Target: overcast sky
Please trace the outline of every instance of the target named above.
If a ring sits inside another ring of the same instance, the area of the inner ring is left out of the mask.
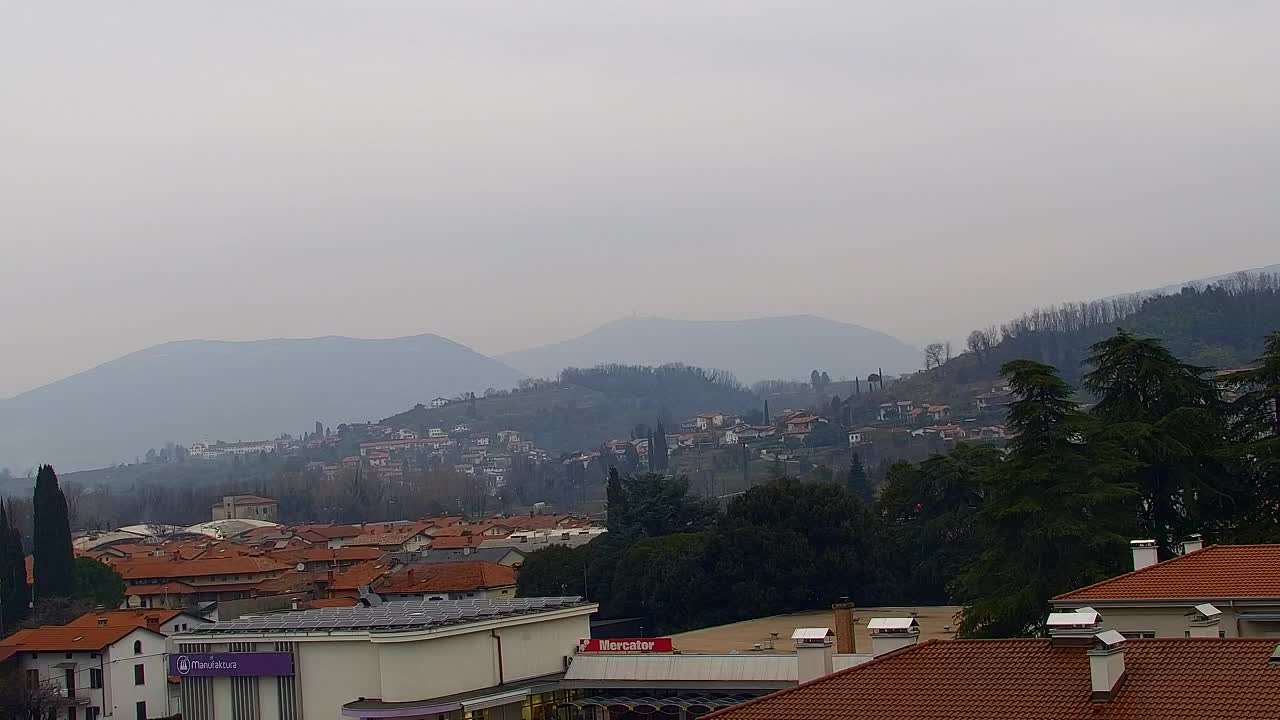
[[[378,337],[434,332],[492,354],[558,340],[632,312],[702,320],[810,313],[881,329],[913,342],[956,336],[1034,305],[1092,297],[1280,262],[1280,43],[1280,4],[1270,0],[881,1],[833,0],[617,0],[190,2],[40,2],[8,3],[0,23],[0,398],[155,343],[186,338],[242,339],[335,334]]]

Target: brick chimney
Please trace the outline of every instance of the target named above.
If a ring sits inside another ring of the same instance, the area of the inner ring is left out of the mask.
[[[144,619],[146,628],[159,632],[160,627],[160,617],[157,615],[147,615]]]
[[[920,632],[917,620],[913,617],[894,617],[890,618],[874,618],[868,622],[872,645],[872,655],[876,657],[906,647],[914,645],[918,642]]]
[[[1158,550],[1156,541],[1149,539],[1132,540],[1130,544],[1133,556],[1134,570],[1140,570],[1158,563]]]
[[[1194,606],[1193,610],[1188,615],[1189,620],[1188,635],[1193,638],[1220,638],[1219,626],[1222,613],[1217,607],[1209,603]]]
[[[1123,681],[1125,672],[1124,646],[1126,641],[1123,635],[1114,630],[1108,630],[1095,635],[1092,645],[1088,652],[1091,680],[1092,698],[1093,702],[1105,702],[1111,699]]]
[[[803,684],[831,674],[833,670],[833,643],[834,635],[829,628],[797,628],[791,637],[797,652],[798,681]]]
[[[854,603],[850,601],[848,597],[842,597],[832,607],[834,619],[834,629],[836,641],[836,652],[840,654],[856,654],[856,636],[853,615]]]

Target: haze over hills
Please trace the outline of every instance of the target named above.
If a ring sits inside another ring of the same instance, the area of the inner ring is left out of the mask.
[[[168,441],[188,444],[197,440],[252,440],[311,430],[316,420],[329,424],[379,418],[437,396],[513,386],[522,374],[498,361],[435,334],[389,339],[331,337],[233,342],[196,340],[168,343],[142,350],[0,402],[0,467],[9,466],[17,473],[40,462],[57,462],[60,470],[73,470],[126,461]]]
[[[692,321],[657,318],[626,318],[613,321],[580,337],[540,347],[499,355],[498,359],[534,377],[552,377],[564,367],[591,367],[605,362],[654,366],[675,362],[729,371],[746,384],[765,379],[807,379],[813,368],[827,371],[833,378],[863,376],[882,367],[887,374],[911,370],[922,364],[919,350],[887,334],[856,325],[806,315],[732,321]]]

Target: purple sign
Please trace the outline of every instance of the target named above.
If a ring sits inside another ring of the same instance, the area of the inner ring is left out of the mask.
[[[169,659],[169,675],[183,677],[269,676],[282,676],[294,674],[293,654],[282,652],[238,652],[240,653],[170,654]]]

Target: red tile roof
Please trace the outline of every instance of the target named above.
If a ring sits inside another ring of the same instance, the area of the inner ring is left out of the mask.
[[[0,647],[15,648],[21,652],[68,651],[94,651],[104,649],[135,631],[154,632],[136,625],[118,625],[105,627],[46,626],[33,629],[21,630],[4,639]]]
[[[1278,642],[1274,639],[1182,639],[1130,640],[1124,645],[1126,676],[1114,695],[1105,702],[1092,702],[1088,648],[1055,646],[1049,640],[1019,639],[1015,640],[934,640],[878,658],[871,662],[707,716],[708,720],[1116,720],[1242,720],[1280,717],[1280,667],[1267,661]]]
[[[373,561],[354,565],[335,576],[328,586],[330,590],[356,590],[361,587],[371,585],[379,578],[391,570],[392,564],[385,561]]]
[[[181,582],[165,582],[167,583],[130,586],[126,588],[126,595],[148,596],[157,595],[179,595],[192,594],[197,592],[197,588],[189,584]]]
[[[154,578],[172,578],[254,574],[281,571],[288,569],[289,565],[264,557],[253,557],[235,556],[188,560],[166,559],[139,561],[118,561],[113,566],[124,579],[131,580]]]
[[[465,536],[451,536],[435,537],[432,539],[431,548],[436,549],[455,549],[469,547],[479,547],[485,540],[494,538],[481,535],[469,535]]]
[[[155,623],[162,625],[172,620],[183,612],[181,610],[155,609],[137,609],[115,610],[87,613],[66,624],[67,627],[103,627],[126,626],[147,626],[147,620],[153,618]]]
[[[301,603],[302,609],[316,609],[334,607],[352,607],[359,604],[359,600],[355,598],[323,598],[319,599],[307,600]]]
[[[295,564],[299,562],[315,563],[324,562],[343,562],[347,563],[380,559],[384,555],[383,551],[376,547],[366,546],[354,546],[331,549],[326,547],[292,548],[285,550],[267,552],[268,556],[281,562]]]
[[[380,593],[420,593],[465,592],[516,585],[515,572],[513,568],[495,563],[480,561],[462,561],[458,562],[417,564],[408,566],[386,576],[376,585],[375,590]]]
[[[1280,545],[1215,545],[1058,596],[1055,600],[1071,601],[1148,600],[1160,599],[1203,600],[1241,598],[1280,598]]]

